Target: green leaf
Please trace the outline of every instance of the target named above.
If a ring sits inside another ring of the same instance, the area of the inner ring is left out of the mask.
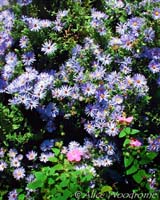
[[[145,155],[151,160],[152,160],[157,157],[158,153],[154,152],[149,152]]]
[[[140,183],[143,179],[144,176],[145,178],[146,174],[145,170],[140,170],[135,174],[133,175],[133,179],[138,183]]]
[[[48,160],[52,162],[57,162],[59,160],[55,157],[49,157],[49,159]]]
[[[101,189],[101,192],[99,193],[103,193],[112,191],[112,187],[108,185],[105,185],[107,186],[103,186]]]
[[[138,161],[134,161],[133,165],[126,171],[126,174],[129,175],[135,173],[139,168]]]
[[[55,180],[52,178],[48,178],[48,184],[51,185],[55,183]]]
[[[59,193],[63,193],[64,189],[63,191],[63,187],[62,189],[58,183],[56,186],[55,184],[56,189]]]
[[[64,168],[62,164],[58,164],[56,165],[52,168],[56,171],[60,170],[64,170]]]
[[[130,144],[130,139],[126,138],[123,144],[123,148],[124,147],[129,144]]]
[[[57,192],[57,190],[55,186],[54,188],[50,190],[50,193],[51,195],[55,195]]]
[[[127,133],[125,134],[130,134],[131,132],[131,128],[129,127],[127,127],[123,130]]]
[[[131,156],[127,157],[125,155],[124,160],[124,164],[126,168],[131,165],[134,160],[135,159]]]
[[[59,152],[60,154],[60,149],[54,148],[52,149],[56,157],[57,155],[58,157]]]
[[[90,181],[93,177],[93,175],[89,174],[86,175],[88,176],[85,176],[82,178],[81,179],[82,182],[86,182]]]
[[[35,190],[35,189],[43,187],[44,183],[40,180],[35,180],[37,181],[32,182],[27,185],[27,188]]]
[[[41,180],[43,183],[46,179],[46,177],[44,173],[42,172],[35,172],[36,181],[37,180]]]
[[[130,134],[131,130],[132,129],[128,127],[126,128],[125,128],[120,132],[119,137],[120,138],[124,137],[125,136]]]
[[[125,22],[126,20],[126,18],[122,15],[119,19],[121,22]]]
[[[136,129],[132,129],[129,127],[124,128],[121,132],[120,131],[119,138],[125,137],[124,136],[128,135],[132,134],[131,135],[139,133],[140,131]]]
[[[63,194],[63,198],[61,199],[66,200],[70,197],[71,197],[72,193],[71,191],[67,190],[65,190]]]
[[[21,126],[18,124],[13,124],[12,126],[13,130],[15,130],[19,128]]]
[[[69,173],[68,175],[68,171],[67,173],[63,173],[58,177],[61,181],[65,181],[70,175]]]
[[[21,194],[18,196],[18,200],[24,200],[25,199],[25,195],[24,194]]]
[[[54,197],[54,200],[62,200],[62,196],[61,193],[56,193]]]
[[[124,128],[120,133],[119,136],[119,138],[123,138],[122,137],[126,136],[126,133]]]
[[[64,157],[63,154],[60,154],[59,159],[62,160],[63,160]]]
[[[44,177],[46,175],[44,174],[49,174],[50,170],[50,167],[43,167],[42,170],[42,172],[36,172],[36,174],[41,173],[43,173]]]
[[[77,191],[78,187],[78,186],[77,182],[72,182],[74,183],[70,183],[70,189],[73,193]]]
[[[67,187],[69,183],[69,179],[65,179],[67,180],[64,180],[58,185],[63,188],[63,187]]]
[[[136,129],[132,129],[130,133],[130,134],[134,135],[132,134],[136,134],[140,132],[140,131]]]
[[[158,154],[155,152],[149,152],[145,153],[144,155],[142,155],[140,163],[142,165],[150,163],[155,157],[157,157]]]

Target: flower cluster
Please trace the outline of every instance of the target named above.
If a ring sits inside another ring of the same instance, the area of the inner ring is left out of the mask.
[[[1,23],[0,28],[1,26],[0,39],[0,56],[4,55],[6,51],[13,43],[13,39],[11,35],[11,31],[13,27],[14,21],[14,13],[12,11],[8,10],[5,10],[1,12],[0,19]]]
[[[26,108],[27,109],[31,108],[29,109],[37,108],[38,104],[39,106],[39,101],[45,97],[46,95],[47,90],[52,87],[53,82],[54,78],[52,74],[49,74],[45,72],[38,74],[38,71],[37,71],[31,67],[26,67],[26,68],[25,72],[21,75],[19,76],[10,83],[9,83],[5,89],[6,93],[10,94],[14,94],[14,96],[10,101],[11,104],[16,104],[16,105],[20,104],[24,104]]]
[[[23,154],[18,152],[19,151],[13,148],[12,148],[7,151],[7,149],[3,147],[0,148],[0,172],[4,174],[1,180],[6,179],[7,173],[10,177],[10,172],[11,172],[14,179],[19,182],[25,180],[26,182],[27,183],[33,181],[34,177],[32,171],[34,169],[36,169],[41,166],[41,165],[49,162],[49,158],[54,157],[54,154],[51,149],[54,145],[55,141],[52,139],[47,139],[42,142],[40,146],[40,151],[31,150],[26,152],[26,155],[24,151]],[[15,189],[9,193],[8,198],[9,199],[17,199],[18,192],[17,194]],[[28,194],[28,188],[26,187],[25,189],[29,196],[29,193],[34,192],[30,190]],[[28,165],[25,165],[26,162],[28,162]]]
[[[110,166],[114,163],[113,162],[119,160],[116,147],[114,143],[113,142],[105,143],[105,139],[101,140],[99,140],[95,143],[94,143],[90,140],[86,138],[84,143],[82,147],[79,143],[78,143],[74,141],[70,142],[67,149],[67,147],[65,147],[62,149],[62,153],[66,154],[68,161],[78,163],[82,165],[82,166],[85,164],[81,164],[85,161],[91,163],[96,168]],[[96,153],[97,151],[101,153],[97,157]]]
[[[148,151],[159,152],[160,150],[160,136],[158,136],[158,137],[154,139],[148,138],[148,142],[149,144],[147,148]]]

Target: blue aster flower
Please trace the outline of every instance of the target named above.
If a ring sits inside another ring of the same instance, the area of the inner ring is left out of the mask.
[[[25,66],[31,66],[33,63],[34,62],[36,61],[35,56],[36,55],[32,52],[27,52],[22,55],[22,60]]]
[[[151,26],[149,29],[148,27],[145,31],[144,29],[144,41],[148,42],[152,42],[154,40],[155,36],[155,32]]]
[[[42,46],[41,51],[45,53],[43,54],[45,54],[49,55],[54,53],[57,49],[57,47],[56,43],[53,43],[52,41],[49,41],[45,42]]]
[[[7,84],[5,80],[0,78],[0,93],[3,93],[5,88],[6,88]]]
[[[160,150],[160,136],[156,137],[158,138],[153,139],[149,139],[149,146],[147,148],[148,151],[152,151],[159,152]]]
[[[17,200],[18,196],[18,193],[16,189],[15,189],[11,191],[10,191],[8,195],[8,200]]]
[[[40,149],[45,152],[49,150],[52,150],[50,149],[54,146],[55,140],[51,139],[47,139],[43,141],[40,146]]]
[[[159,9],[158,7],[154,9],[152,15],[153,19],[157,20],[160,19],[160,7]]]
[[[26,48],[28,44],[29,40],[27,36],[22,36],[19,42],[21,44],[19,44],[21,48]]]
[[[142,27],[144,23],[144,19],[142,18],[136,17],[131,18],[128,22],[128,27],[129,27],[134,30],[138,30]]]
[[[148,68],[149,68],[151,72],[156,73],[160,72],[160,62],[159,62],[156,60],[151,60],[148,66]]]
[[[51,133],[56,130],[56,128],[55,124],[53,120],[49,120],[46,125],[46,127],[45,127],[48,132]]]

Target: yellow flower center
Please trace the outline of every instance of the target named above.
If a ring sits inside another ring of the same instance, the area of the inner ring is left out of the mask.
[[[136,26],[137,26],[137,22],[134,22],[133,25]]]
[[[156,10],[155,15],[158,16],[159,14],[158,10],[157,12]]]

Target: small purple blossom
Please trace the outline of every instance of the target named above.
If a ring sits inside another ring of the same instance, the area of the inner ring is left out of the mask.
[[[29,174],[26,178],[26,182],[28,183],[32,182],[35,178],[36,177],[32,174]]]
[[[46,125],[46,130],[50,133],[51,133],[56,130],[56,128],[55,124],[53,120],[49,120]]]
[[[27,36],[22,36],[19,42],[20,47],[22,48],[26,48],[29,42],[29,40]]]
[[[147,148],[148,151],[159,152],[160,150],[160,136],[158,136],[158,137],[154,139],[149,139],[148,142],[149,140],[149,144]]]
[[[156,178],[152,177],[148,179],[147,182],[148,182],[151,189],[156,190],[157,188],[157,183]]]
[[[51,41],[49,41],[45,42],[42,46],[41,51],[45,53],[43,54],[45,54],[49,55],[54,53],[57,49],[57,45]]]
[[[135,17],[133,18],[131,18],[128,22],[128,26],[134,30],[139,30],[142,26],[144,23],[144,19],[143,18]]]
[[[84,124],[84,128],[90,135],[91,133],[91,135],[95,133],[96,129],[95,130],[95,126],[93,122],[89,122],[88,120],[88,122]]]
[[[10,65],[15,66],[17,62],[17,56],[14,52],[10,52],[6,55],[5,59],[7,64]]]
[[[155,36],[155,32],[152,27],[149,28],[144,31],[144,41],[148,42],[152,42],[154,40]]]
[[[54,118],[58,115],[59,111],[56,105],[56,104],[50,102],[47,106],[44,111],[46,116],[50,118]]]
[[[41,153],[40,158],[39,156],[40,161],[45,163],[49,161],[49,158],[53,157],[55,155],[51,152],[47,153]]]
[[[45,140],[44,140],[40,146],[41,150],[45,152],[45,151],[52,150],[50,149],[54,146],[54,142],[56,142],[52,139],[49,140],[49,139]]]
[[[17,154],[18,153],[16,149],[10,149],[8,153],[8,155],[10,158],[14,158]]]
[[[133,47],[133,42],[135,41],[135,37],[132,35],[124,34],[126,35],[123,35],[121,36],[122,48],[129,50],[131,50]]]
[[[10,162],[10,166],[13,167],[17,167],[15,168],[20,167],[21,164],[18,158],[16,157],[15,157],[11,159]]]
[[[150,61],[150,62],[148,66],[151,72],[156,73],[160,72],[160,62],[157,61],[157,60],[154,60]]]
[[[47,28],[51,26],[52,24],[53,23],[49,20],[45,19],[43,20],[41,20],[41,27],[43,28]]]
[[[0,158],[3,158],[5,154],[6,150],[6,148],[5,150],[2,146],[0,149]]]
[[[118,125],[116,123],[111,121],[112,122],[108,122],[107,125],[105,132],[106,134],[113,137],[117,135],[118,135],[118,128],[116,126]]]
[[[89,96],[94,95],[96,90],[95,86],[91,83],[87,82],[89,83],[87,83],[83,85],[82,86],[82,91],[84,95]]]
[[[72,89],[73,91],[72,87],[65,85],[63,86],[59,89],[59,97],[63,97],[61,98],[67,97],[71,97],[72,95]]]
[[[133,81],[134,84],[137,88],[142,87],[142,86],[147,84],[146,77],[145,79],[144,75],[140,74],[135,74],[133,77],[134,83]]]
[[[157,20],[160,19],[160,8],[155,8],[153,11],[152,15],[153,19]]]
[[[1,160],[0,161],[0,172],[5,171],[3,170],[7,168],[7,163],[5,161]]]
[[[115,95],[112,99],[113,103],[116,104],[122,104],[123,102],[123,97],[119,95]]]
[[[17,200],[18,198],[18,194],[16,189],[15,189],[11,191],[10,191],[8,195],[8,200]]]
[[[18,168],[16,168],[13,172],[13,177],[17,180],[23,179],[25,176],[25,169],[22,167]]]
[[[35,56],[36,55],[32,52],[27,52],[22,55],[22,60],[25,66],[31,66],[33,63],[34,62],[36,61]]]
[[[112,165],[113,163],[113,161],[107,156],[102,156],[96,159],[93,159],[92,163],[93,161],[93,166],[98,167],[103,167],[101,166],[106,167],[108,167]]]
[[[29,151],[26,155],[26,156],[28,159],[28,160],[32,161],[30,160],[35,160],[37,155],[38,154],[34,151],[33,150]]]
[[[38,32],[41,28],[41,21],[39,19],[35,18],[28,18],[27,22],[30,30],[33,31]]]

